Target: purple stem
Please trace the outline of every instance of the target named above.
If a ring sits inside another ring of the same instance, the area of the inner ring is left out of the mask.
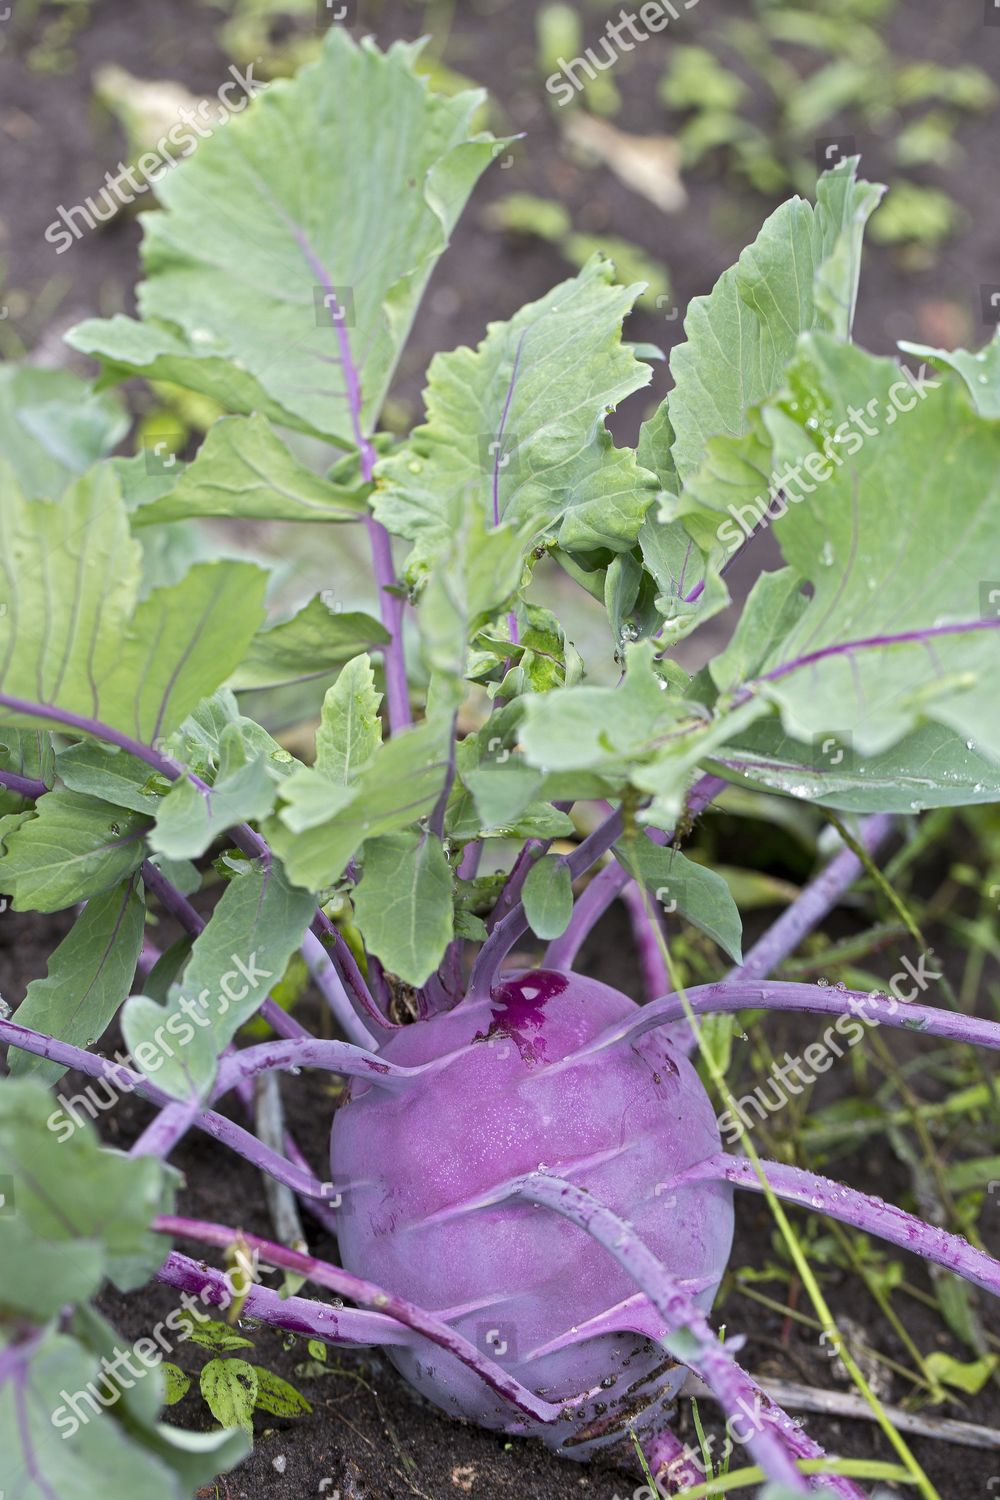
[[[327,949],[316,934],[311,929],[305,934],[301,947],[302,954],[311,974],[324,996],[334,1019],[350,1040],[362,1047],[374,1049],[378,1044],[354,1009],[335,965]]]
[[[384,526],[370,515],[366,520],[372,554],[374,572],[378,588],[381,620],[391,638],[383,654],[390,733],[395,733],[409,725],[411,718],[402,631],[403,599],[394,590],[398,588],[398,580],[393,560],[391,540]],[[361,473],[365,475],[365,464],[363,460]]]
[[[21,776],[11,771],[0,770],[0,786],[28,800],[37,800],[50,789],[45,782]]]
[[[180,1141],[197,1122],[204,1107],[199,1099],[167,1103],[135,1141],[128,1154],[132,1156],[152,1156],[165,1161]]]
[[[753,688],[756,684],[777,680],[792,672],[827,658],[850,653],[856,650],[887,647],[899,644],[921,642],[946,636],[1000,628],[1000,619],[987,619],[968,622],[959,622],[903,632],[893,635],[877,635],[822,647],[773,668],[756,679],[738,694],[736,701],[741,702],[752,696]]]
[[[600,918],[631,879],[627,870],[617,862],[609,865],[596,876],[576,903],[571,921],[565,932],[549,946],[544,959],[544,967],[565,970],[571,968],[583,943]],[[685,807],[685,818],[689,821],[698,816],[728,784],[724,779],[711,774],[704,774],[692,787]],[[647,827],[645,835],[664,847],[672,842],[675,834]]]
[[[668,1494],[675,1494],[704,1482],[706,1475],[705,1467],[697,1462],[688,1446],[684,1445],[668,1427],[643,1440],[642,1447],[649,1468],[658,1486],[668,1486]]]
[[[147,938],[143,943],[142,949],[137,964],[137,976],[143,981],[148,978],[156,964],[162,956],[161,951],[152,943]]]
[[[0,693],[0,705],[30,717],[43,717],[85,734],[117,745],[153,767],[172,781],[187,773],[175,762],[154,749],[98,720],[85,717],[43,702],[25,700]]]
[[[848,848],[843,848],[800,893],[750,949],[742,964],[732,969],[726,980],[760,979],[773,971],[824,918],[863,871],[862,861]],[[891,833],[894,818],[887,814],[878,814],[865,819],[860,829],[860,842],[873,856]]]
[[[468,996],[471,1000],[488,996],[504,959],[515,942],[529,928],[523,902],[519,902],[497,925],[482,946],[474,964],[469,986]],[[568,854],[560,857],[562,864],[568,868],[572,879],[576,878],[600,858],[621,835],[623,828],[622,814],[619,810],[611,815]]]
[[[948,1040],[1000,1050],[1000,1024],[883,995],[795,982],[769,982],[727,979],[714,984],[692,988],[686,992],[687,1005],[695,1015],[733,1012],[748,1009],[800,1012],[854,1017],[867,1026],[887,1025],[920,1032]],[[682,1018],[687,1013],[679,995],[670,994],[642,1008],[628,1021],[605,1031],[577,1051],[547,1068],[547,1075],[590,1054],[635,1039],[646,1032]]]
[[[1000,1262],[969,1244],[965,1239],[930,1224],[875,1196],[858,1191],[814,1173],[765,1159],[761,1164],[776,1195],[787,1202],[818,1212],[935,1262],[995,1296],[1000,1296]],[[678,1184],[709,1180],[726,1180],[739,1187],[762,1193],[766,1192],[750,1159],[721,1155],[703,1161],[681,1173],[674,1181]]]
[[[710,1385],[728,1415],[738,1415],[752,1401],[758,1390],[717,1337],[690,1293],[672,1276],[627,1223],[583,1189],[563,1179],[537,1173],[518,1178],[468,1208],[513,1198],[536,1202],[565,1217],[592,1236],[614,1257],[652,1302],[672,1333],[683,1329],[698,1342],[695,1353],[685,1353],[682,1360]],[[792,1461],[769,1416],[746,1439],[747,1448],[768,1477],[788,1485],[793,1493],[808,1494],[808,1487]]]
[[[144,1076],[121,1064],[22,1026],[14,1021],[0,1020],[0,1045],[13,1046],[109,1083],[121,1094],[133,1093],[166,1110],[183,1106]],[[211,1110],[204,1110],[192,1124],[301,1195],[321,1199],[328,1195],[328,1189],[310,1173],[299,1170],[244,1129]],[[86,1113],[91,1119],[109,1105],[99,1099]],[[60,1106],[64,1114],[80,1123],[71,1101]]]
[[[390,730],[394,734],[411,722],[402,633],[402,599],[392,591],[398,586],[389,533],[372,515],[366,521],[378,589],[381,620],[390,637],[383,656]],[[327,271],[301,226],[287,219],[291,232],[324,293],[324,299],[337,337],[354,440],[358,449],[361,475],[364,483],[371,483],[376,459],[374,447],[364,432],[362,422],[363,398],[358,370],[353,357],[346,321]]]
[[[358,1348],[411,1343],[412,1334],[392,1318],[373,1311],[335,1307],[329,1304],[294,1296],[283,1298],[277,1290],[253,1284],[248,1291],[242,1308],[246,1315],[305,1336],[319,1338],[332,1345]],[[227,1308],[234,1299],[224,1273],[172,1250],[155,1277],[162,1283],[198,1297],[207,1305]]]
[[[380,1011],[371,994],[350,948],[337,926],[322,909],[318,909],[309,929],[329,952],[327,938],[332,946],[331,957],[345,982],[358,1014],[363,1021],[373,1025],[382,1032],[394,1032],[400,1028]]]
[[[289,1071],[301,1068],[314,1068],[366,1079],[370,1083],[389,1089],[398,1088],[442,1065],[444,1058],[413,1068],[401,1067],[360,1049],[351,1043],[307,1037],[296,1037],[283,1040],[273,1040],[235,1051],[221,1060],[212,1096],[213,1102],[238,1085],[239,1081],[273,1070]]]
[[[624,885],[621,895],[629,914],[632,932],[641,970],[644,994],[648,1000],[653,1000],[670,989],[671,980],[661,944],[666,944],[665,922],[659,909],[648,910],[642,891],[636,881],[630,880]]]
[[[246,1232],[239,1232],[226,1226],[173,1216],[160,1216],[153,1221],[153,1230],[164,1234],[190,1239],[225,1250],[239,1237],[251,1250],[256,1249],[268,1263],[304,1277],[342,1297],[397,1321],[451,1354],[476,1373],[495,1391],[533,1422],[553,1422],[563,1408],[544,1401],[514,1379],[499,1365],[484,1356],[467,1340],[445,1323],[406,1300],[340,1268]]]
[[[550,943],[543,960],[545,969],[568,970],[572,968],[582,945],[594,927],[628,883],[630,878],[625,868],[613,860],[601,869],[588,884],[575,903],[571,920],[564,933]]]
[[[303,1196],[301,1200],[303,1206],[328,1234],[335,1238],[338,1234],[338,1223],[336,1211],[325,1202],[313,1197]],[[305,1173],[312,1174],[312,1168],[291,1133],[286,1127],[284,1138],[284,1152],[290,1163]]]

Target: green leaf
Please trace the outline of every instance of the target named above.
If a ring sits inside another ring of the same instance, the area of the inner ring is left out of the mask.
[[[235,669],[242,658],[262,616],[267,574],[253,564],[226,561],[195,564],[176,585],[156,590],[137,607],[131,627],[119,647],[120,664],[102,692],[101,711],[146,744],[170,732]]]
[[[292,953],[298,948],[315,908],[309,895],[291,887],[279,862],[273,858],[267,870],[256,865],[231,880],[215,909],[211,920],[195,941],[181,982],[173,988],[166,1008],[143,996],[133,996],[124,1007],[122,1026],[126,1044],[138,1067],[164,1090],[181,1099],[208,1091],[214,1078],[218,1056],[244,1022],[257,1011],[267,996],[270,982],[281,978]]]
[[[252,1440],[253,1429],[253,1413],[259,1393],[258,1373],[255,1367],[240,1359],[213,1359],[203,1367],[200,1377],[200,1390],[212,1414],[224,1428],[241,1427]]]
[[[57,751],[54,762],[59,778],[68,789],[152,817],[157,815],[163,798],[171,784],[145,762],[117,747],[92,741],[82,741]]]
[[[368,947],[390,972],[412,986],[422,985],[439,964],[453,935],[452,873],[439,840],[431,835],[402,832],[368,840],[365,846],[364,871],[353,896],[356,920]]]
[[[262,1367],[257,1367],[258,1390],[256,1402],[257,1408],[277,1417],[292,1418],[310,1414],[313,1408],[303,1395],[286,1381],[271,1371]]]
[[[150,848],[173,860],[199,858],[226,829],[239,823],[261,818],[271,811],[277,795],[277,783],[268,773],[266,761],[260,755],[249,756],[240,725],[232,722],[225,727],[220,738],[219,766],[210,791],[204,794],[187,776],[175,782],[158,807],[156,824],[149,837]]]
[[[485,761],[462,773],[462,779],[473,795],[477,812],[484,828],[508,825],[515,821],[536,798],[543,781],[542,773],[519,758],[512,758],[503,762]]]
[[[536,540],[552,536],[569,552],[601,547],[621,551],[633,545],[657,487],[655,476],[638,467],[633,450],[616,448],[603,424],[606,412],[650,379],[651,370],[620,343],[621,324],[639,289],[614,286],[612,265],[594,258],[576,278],[563,284],[504,324],[492,324],[477,351],[461,348],[432,360],[425,400],[428,419],[402,448],[381,463],[372,506],[389,530],[418,543],[409,569],[420,572],[447,548],[456,507],[473,508],[488,526],[504,519]]]
[[[884,189],[856,179],[856,158],[819,178],[816,208],[796,197],[783,204],[765,223],[758,236],[707,296],[692,299],[684,325],[687,341],[674,349],[670,363],[675,385],[669,396],[669,413],[675,436],[671,453],[681,485],[699,492],[723,489],[730,503],[754,498],[760,487],[759,460],[746,468],[729,466],[725,444],[710,448],[712,438],[738,438],[751,431],[751,411],[777,391],[800,332],[819,327],[847,339],[854,314],[863,229]]]
[[[374,688],[374,674],[369,655],[361,654],[345,664],[336,681],[326,692],[322,708],[321,721],[316,733],[316,767],[324,776],[341,785],[348,786],[375,756],[382,742],[382,729],[378,711],[383,697]]]
[[[799,741],[786,734],[777,718],[762,719],[730,738],[719,754],[722,765],[749,784],[843,811],[909,813],[929,808],[1000,801],[1000,767],[942,724],[928,723],[916,728],[887,750],[876,755],[860,754],[849,742],[833,731],[816,735],[811,743]]]
[[[213,424],[195,458],[183,468],[175,484],[164,492],[140,503],[132,511],[133,527],[200,517],[238,517],[242,519],[326,522],[354,519],[365,512],[365,486],[338,485],[316,475],[294,456],[262,415],[226,417]]]
[[[165,1250],[162,1238],[148,1231],[154,1215],[171,1210],[171,1170],[149,1156],[130,1158],[101,1147],[91,1123],[57,1107],[49,1091],[33,1081],[5,1081],[0,1084],[0,1192],[5,1200],[0,1208],[0,1261],[5,1271],[0,1287],[0,1307],[38,1323],[56,1316],[64,1305],[87,1300],[109,1276],[121,1290],[130,1290],[148,1280],[163,1261]],[[101,1108],[100,1094],[92,1112]]]
[[[165,1361],[161,1366],[165,1380],[165,1392],[164,1403],[168,1408],[180,1402],[191,1387],[191,1378],[180,1367]]]
[[[225,1352],[230,1352],[239,1348],[254,1348],[253,1341],[242,1336],[227,1323],[205,1317],[199,1313],[197,1319],[193,1316],[186,1316],[181,1322],[179,1331],[185,1339],[203,1347]]]
[[[33,727],[48,706],[106,722],[146,743],[168,733],[235,668],[261,619],[266,575],[253,565],[238,561],[196,564],[177,584],[156,590],[136,606],[140,582],[140,551],[130,535],[119,483],[110,467],[94,469],[70,487],[58,502],[27,501],[0,464],[0,546],[6,556],[18,556],[19,566],[0,573],[0,693],[39,706],[32,712],[12,705],[4,717]]]
[[[671,849],[660,846],[644,836],[615,846],[615,853],[635,878],[641,879],[667,915],[678,914],[711,938],[738,964],[742,961],[741,945],[742,927],[740,915],[727,884],[719,874]]]
[[[144,905],[139,884],[131,880],[89,900],[70,931],[49,958],[46,978],[32,980],[17,1011],[18,1023],[85,1049],[100,1038],[129,994],[143,942]],[[65,1072],[64,1066],[18,1050],[11,1050],[9,1065],[12,1078],[35,1076],[50,1084],[56,1082]]]
[[[0,888],[12,895],[14,910],[55,911],[108,890],[129,876],[144,857],[144,835],[151,824],[142,816],[76,792],[55,789],[39,799],[35,813],[5,840],[5,853],[0,859]]]
[[[627,651],[625,677],[618,687],[577,686],[525,699],[521,742],[527,762],[549,771],[577,770],[613,772],[625,778],[632,763],[654,753],[661,737],[675,730],[688,714],[690,708],[668,692],[666,683],[653,667],[654,647],[648,642],[633,644]]]
[[[913,387],[896,365],[820,334],[805,335],[788,373],[789,393],[766,412],[778,461],[800,476],[786,482],[786,509],[772,524],[785,559],[813,591],[806,607],[748,680],[755,697],[778,704],[786,732],[802,741],[830,735],[850,739],[861,756],[879,755],[923,721],[936,720],[992,756],[1000,740],[1000,700],[994,690],[1000,607],[1000,425],[976,414],[958,384],[948,381]],[[840,420],[849,412],[861,413],[861,424]],[[800,472],[811,458],[811,465],[812,485]]]
[[[1000,1356],[993,1354],[985,1355],[973,1362],[962,1362],[941,1351],[934,1351],[927,1357],[926,1364],[931,1375],[942,1384],[972,1396],[979,1395],[1000,1363]]]
[[[527,536],[506,525],[492,527],[484,515],[467,507],[459,496],[453,495],[445,502],[450,508],[448,536],[431,567],[418,604],[417,615],[425,662],[430,671],[440,673],[458,707],[464,693],[462,679],[467,671],[470,640],[514,595],[521,580]]]
[[[258,632],[232,678],[233,686],[238,689],[262,688],[326,677],[341,663],[361,648],[385,644],[390,639],[383,625],[364,612],[341,612],[322,594],[314,597],[290,619]]]
[[[50,788],[55,778],[56,760],[50,735],[43,731],[20,731],[7,727],[0,727],[0,767],[26,778],[44,781]],[[4,788],[0,795],[12,800],[15,795]]]
[[[128,431],[129,419],[116,398],[94,394],[91,385],[67,370],[0,364],[0,451],[11,467],[22,490],[30,497],[57,499],[69,483],[115,447]]]
[[[20,1500],[37,1500],[97,1494],[112,1500],[179,1500],[183,1494],[166,1465],[139,1445],[117,1420],[114,1409],[100,1420],[81,1421],[66,1403],[66,1393],[86,1392],[90,1386],[107,1395],[97,1357],[74,1339],[50,1329],[37,1341],[0,1342],[6,1377],[0,1384],[0,1450],[4,1455],[3,1477],[8,1493]],[[87,1395],[78,1404],[85,1417],[92,1411]],[[203,1467],[202,1476],[207,1479],[213,1471]]]
[[[559,937],[566,929],[572,916],[573,906],[572,877],[563,859],[550,855],[536,861],[530,868],[523,887],[523,900],[526,916],[533,931],[540,939],[549,940]]]
[[[214,396],[231,412],[259,411],[288,425],[351,444],[355,441],[337,327],[330,312],[342,311],[341,334],[349,344],[363,394],[362,430],[371,432],[426,282],[477,177],[500,145],[488,136],[469,136],[469,123],[482,98],[474,92],[448,99],[432,94],[414,72],[419,46],[398,43],[382,55],[370,40],[357,46],[344,27],[331,26],[319,59],[291,81],[278,81],[157,185],[162,211],[144,219],[143,263],[148,277],[138,291],[144,324],[88,322],[73,332],[73,345],[108,359],[111,373],[169,380]],[[323,306],[332,291],[338,304]]]
[[[961,349],[949,351],[915,343],[900,342],[899,348],[915,358],[927,361],[941,369],[951,369],[962,378],[979,413],[985,417],[1000,418],[1000,327],[992,340],[976,353]]]
[[[337,786],[320,773],[303,768],[282,784],[278,815],[270,820],[264,830],[276,852],[285,862],[289,879],[315,892],[333,884],[342,874],[348,862],[366,840],[397,832],[431,813],[445,784],[451,740],[451,719],[443,720],[429,720],[388,740],[348,789]]]
[[[738,625],[727,648],[710,663],[711,677],[719,691],[725,691],[743,682],[758,672],[776,644],[782,641],[807,606],[807,601],[801,591],[801,579],[793,569],[787,568],[774,573],[763,573],[758,576],[744,605]]]

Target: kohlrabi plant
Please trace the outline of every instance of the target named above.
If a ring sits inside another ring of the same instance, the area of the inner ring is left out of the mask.
[[[11,1500],[183,1496],[246,1451],[239,1426],[199,1438],[159,1423],[163,1375],[107,1374],[108,1410],[68,1432],[67,1395],[88,1385],[117,1341],[91,1301],[107,1279],[126,1292],[155,1278],[184,1294],[335,1346],[381,1346],[405,1378],[444,1412],[582,1458],[634,1434],[665,1486],[697,1483],[698,1470],[670,1429],[671,1402],[690,1370],[711,1390],[774,1495],[864,1493],[757,1385],[710,1323],[741,1192],[763,1193],[833,1347],[841,1336],[782,1205],[796,1204],[902,1247],[996,1295],[1000,1266],[978,1247],[877,1199],[759,1155],[734,1110],[721,1059],[733,1012],[798,1011],[825,1018],[827,1048],[840,1056],[883,1025],[985,1049],[1000,1047],[999,1022],[886,994],[769,978],[884,845],[896,814],[1000,800],[1000,344],[975,354],[910,348],[912,369],[850,342],[863,229],[881,194],[847,162],[819,179],[816,205],[792,199],[687,317],[668,399],[643,424],[636,449],[612,441],[607,415],[650,381],[653,351],[621,340],[636,295],[600,257],[482,339],[432,360],[422,423],[401,443],[379,431],[379,415],[423,291],[478,176],[508,144],[471,129],[481,96],[436,97],[414,73],[415,48],[359,46],[334,27],[316,64],[265,93],[161,181],[161,210],[145,216],[139,316],[82,323],[69,342],[101,363],[100,387],[133,377],[207,398],[221,413],[188,463],[154,445],[133,457],[110,456],[125,430],[115,399],[67,374],[11,367],[2,373],[0,886],[14,911],[72,912],[47,967],[0,1026],[9,1075],[0,1087],[0,1486]],[[830,863],[744,956],[739,911],[722,875],[680,852],[695,819],[733,784],[839,811],[853,830]],[[273,1241],[176,1213],[172,1152],[194,1128],[246,1159],[337,1234],[339,1265],[315,1259],[278,1226]],[[373,614],[323,592],[267,624],[269,572],[245,554],[308,527],[319,564],[360,533],[374,565]],[[281,1119],[275,1076],[322,1069],[347,1081],[332,1123],[329,1169],[310,1166]],[[644,1005],[574,970],[583,941],[615,899],[626,901],[649,996]],[[723,649],[684,670],[675,648],[728,606],[727,562],[768,525],[785,565],[761,572]],[[670,944],[683,918],[735,965],[719,982],[683,987]],[[132,1091],[157,1109],[127,1155],[102,1146],[94,1121]],[[554,604],[571,586],[608,620],[584,662]],[[305,962],[342,1039],[314,1037],[287,1003]],[[231,1268],[257,1256],[296,1279],[283,1293],[251,1279],[234,1295]],[[300,760],[275,737],[306,714],[319,727]],[[903,1475],[934,1496],[901,1435],[888,1428]],[[91,1080],[72,1100],[47,1092],[69,1069]],[[108,1057],[95,1046],[118,1019],[125,1050]],[[186,936],[166,946],[154,925],[166,913]]]

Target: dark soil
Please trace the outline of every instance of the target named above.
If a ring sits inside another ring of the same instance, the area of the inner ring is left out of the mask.
[[[8,354],[22,345],[47,364],[67,359],[58,335],[83,317],[131,309],[139,234],[134,219],[124,215],[59,257],[43,236],[57,209],[95,191],[123,153],[119,131],[91,103],[91,74],[112,61],[141,78],[173,78],[199,94],[216,90],[229,62],[215,40],[216,13],[198,0],[96,0],[73,39],[69,70],[45,75],[24,67],[27,52],[61,8],[15,2],[15,21],[0,29],[0,251],[7,268],[0,304],[10,303],[9,319],[1,323]],[[683,214],[664,219],[605,170],[584,170],[566,157],[534,70],[534,0],[480,0],[458,6],[447,60],[491,90],[502,106],[508,130],[527,132],[510,169],[487,174],[433,283],[399,374],[396,391],[416,412],[427,361],[435,350],[478,340],[488,319],[504,318],[569,273],[559,255],[538,241],[506,239],[487,228],[487,204],[513,189],[557,197],[570,208],[577,228],[629,237],[669,264],[679,306],[708,289],[752,235],[767,206],[722,178],[688,182],[690,204]],[[316,1380],[296,1377],[306,1349],[264,1328],[257,1337],[258,1360],[300,1385],[316,1409],[311,1419],[260,1425],[254,1455],[217,1493],[257,1500],[293,1500],[338,1490],[343,1500],[372,1500],[409,1495],[455,1500],[463,1495],[551,1500],[627,1497],[638,1482],[618,1469],[575,1466],[551,1457],[539,1443],[513,1442],[452,1422],[416,1400],[382,1357],[331,1354],[330,1373]],[[980,285],[997,280],[1000,202],[996,189],[996,115],[962,125],[964,164],[946,183],[970,220],[933,270],[903,277],[886,251],[867,253],[857,327],[861,342],[887,353],[898,338],[981,341]],[[269,1227],[258,1177],[245,1164],[194,1133],[175,1156],[187,1180],[180,1210],[267,1234]],[[1000,28],[984,27],[981,0],[943,6],[932,0],[909,0],[898,9],[894,32],[908,54],[950,63],[975,62],[1000,79]],[[758,1375],[837,1386],[832,1366],[809,1332],[730,1293],[716,1310],[719,1321],[750,1336],[741,1360]],[[6,915],[0,926],[0,993],[15,1004],[68,925],[68,918]],[[915,1453],[946,1500],[982,1500],[1000,1459],[982,1451],[914,1439]],[[617,126],[644,134],[666,128],[654,96],[668,41],[662,36],[647,43],[615,73],[625,102]],[[331,1103],[323,1080],[306,1074],[285,1095],[294,1130],[316,1168],[324,1161]],[[909,1191],[904,1169],[880,1147],[842,1161],[843,1180],[900,1201]],[[623,923],[613,918],[591,948],[590,971],[635,993],[631,941]],[[767,1206],[744,1197],[732,1265],[759,1267],[776,1256]],[[176,1302],[157,1286],[127,1299],[107,1295],[103,1307],[127,1337],[140,1337]],[[887,1444],[871,1425],[808,1419],[808,1427],[830,1452],[886,1458]],[[361,21],[382,40],[421,34],[429,25],[423,4],[362,5]],[[869,1301],[845,1307],[836,1275],[826,1285],[835,1310],[853,1314],[874,1347],[905,1360],[896,1335]],[[908,1329],[920,1348],[963,1353],[933,1312],[905,1298]],[[106,1122],[109,1142],[126,1145],[145,1121],[144,1106],[129,1099]],[[799,1049],[814,1034],[803,1021],[779,1016],[769,1023],[774,1051]],[[1000,1428],[1000,1396],[993,1385],[964,1410],[954,1403],[946,1412]],[[681,337],[679,322],[640,315],[630,335],[668,347]],[[875,178],[888,169],[888,146],[847,121]],[[685,41],[718,19],[707,3],[683,19]],[[208,1414],[189,1393],[171,1419],[204,1426]],[[848,1082],[843,1072],[823,1079],[822,1102]],[[336,1247],[318,1230],[311,1240],[317,1254],[332,1256]],[[586,11],[588,41],[600,34],[604,16]],[[689,1405],[682,1403],[679,1432],[693,1438]],[[924,1269],[913,1261],[907,1273],[918,1285],[930,1286]],[[196,1372],[198,1355],[187,1345],[178,1362]],[[896,1036],[899,1056],[920,1040]],[[898,1381],[886,1399],[900,1401],[907,1389]],[[667,388],[663,367],[655,378],[655,395]]]

